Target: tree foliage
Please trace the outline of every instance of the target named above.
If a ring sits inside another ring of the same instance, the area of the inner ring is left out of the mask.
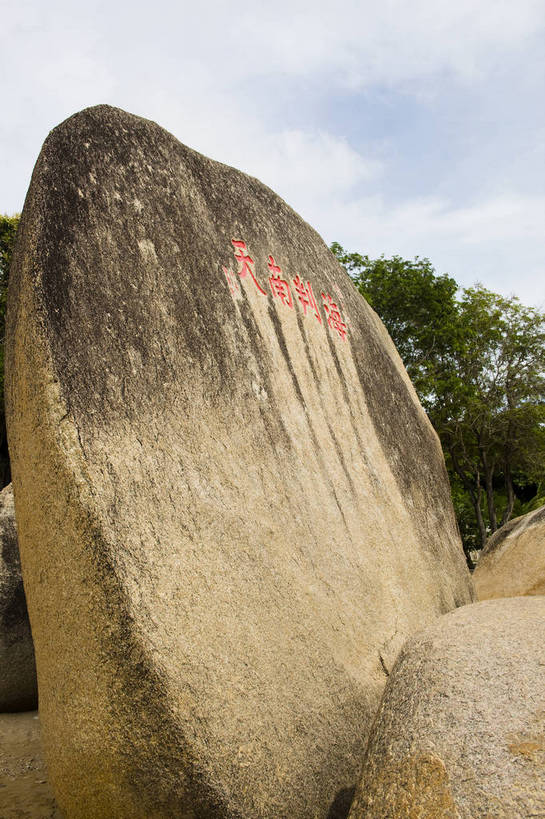
[[[454,337],[457,331],[457,310],[455,298],[458,287],[455,280],[446,275],[437,276],[431,263],[427,258],[410,261],[397,256],[372,260],[357,253],[346,253],[339,244],[334,243],[331,249],[348,271],[357,287],[381,318],[394,342],[416,389],[424,404],[431,401],[441,378],[447,374],[444,364],[447,356],[451,354]]]
[[[9,216],[5,215],[0,215],[0,306],[1,336],[3,341],[5,329],[5,312],[10,263],[15,241],[17,229],[19,223],[20,215]]]
[[[335,242],[331,249],[346,268],[360,291],[381,317],[397,347],[424,407],[441,440],[452,485],[453,498],[466,553],[485,544],[487,537],[523,506],[517,499],[517,490],[545,481],[545,314],[534,308],[524,306],[515,298],[505,298],[478,285],[462,290],[451,277],[437,274],[428,259],[405,260],[398,256],[374,260],[356,253],[348,253]]]

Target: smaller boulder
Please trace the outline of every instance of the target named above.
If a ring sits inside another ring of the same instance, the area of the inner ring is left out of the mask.
[[[494,598],[533,595],[545,595],[545,505],[534,511],[511,521],[502,527],[488,540],[473,574],[474,585],[478,600]]]
[[[36,671],[33,642],[31,633],[21,572],[15,515],[13,493],[11,484],[0,491],[0,712],[24,711],[36,709],[38,700]]]
[[[360,780],[348,819],[377,818],[418,819],[484,819],[491,816],[500,819],[545,815],[545,702],[544,698],[545,652],[545,596],[482,601],[450,612],[406,643],[390,676],[371,734]]]

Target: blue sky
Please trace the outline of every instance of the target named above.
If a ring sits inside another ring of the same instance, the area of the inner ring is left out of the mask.
[[[1,0],[0,59],[3,81],[3,116],[0,122],[0,212],[21,210],[33,165],[48,131],[73,112],[104,101],[157,121],[189,146],[261,178],[320,232],[324,239],[370,255],[428,256],[439,272],[450,272],[463,287],[477,282],[545,309],[545,0],[448,0],[384,0],[380,3],[363,0],[250,2],[112,2],[49,0]]]

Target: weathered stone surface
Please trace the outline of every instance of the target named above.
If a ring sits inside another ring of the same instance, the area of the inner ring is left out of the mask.
[[[480,602],[451,612],[407,642],[390,677],[371,734],[358,789],[349,815],[350,819],[450,818],[455,819],[506,819],[545,815],[545,598],[518,598]]]
[[[36,647],[42,722],[50,774],[60,806],[71,817],[320,817],[342,815],[360,763],[364,742],[390,666],[405,638],[441,613],[471,600],[472,591],[456,530],[441,450],[386,331],[316,233],[271,191],[256,180],[189,150],[158,126],[107,106],[80,112],[53,131],[43,147],[25,205],[11,277],[7,354],[9,435],[24,574]],[[245,243],[254,265],[235,259],[232,240]],[[272,262],[291,287],[282,301]],[[308,297],[306,314],[293,280]]]
[[[509,522],[498,530],[488,541],[483,551],[473,574],[476,594],[480,600],[521,595],[545,595],[545,506]]]
[[[13,496],[11,484],[0,491],[0,712],[29,710],[37,708],[37,686],[34,650],[21,572]]]
[[[24,713],[0,714],[0,816],[4,819],[62,819],[62,815],[56,804],[48,783],[47,773],[41,746],[38,713],[30,711]]]

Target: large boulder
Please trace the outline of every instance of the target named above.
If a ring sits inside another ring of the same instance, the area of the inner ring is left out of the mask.
[[[270,190],[256,180],[193,152],[153,123],[103,105],[75,115],[50,133],[37,163],[23,213],[11,275],[7,356],[8,425],[23,565],[36,648],[42,723],[50,774],[61,808],[71,817],[326,817],[343,813],[387,674],[405,637],[443,613],[471,600],[472,592],[456,528],[441,449],[385,329],[316,233]]]
[[[536,510],[509,522],[499,529],[488,541],[481,554],[473,575],[477,597],[481,600],[522,595],[545,595],[545,505]]]
[[[31,710],[37,708],[37,683],[34,650],[21,572],[12,486],[11,484],[0,491],[0,712]]]
[[[388,682],[370,738],[359,785],[349,819],[406,819],[410,817],[462,819],[506,819],[545,815],[545,726],[544,693],[545,653],[545,598],[514,598],[477,603],[448,614],[410,640],[403,649]]]

